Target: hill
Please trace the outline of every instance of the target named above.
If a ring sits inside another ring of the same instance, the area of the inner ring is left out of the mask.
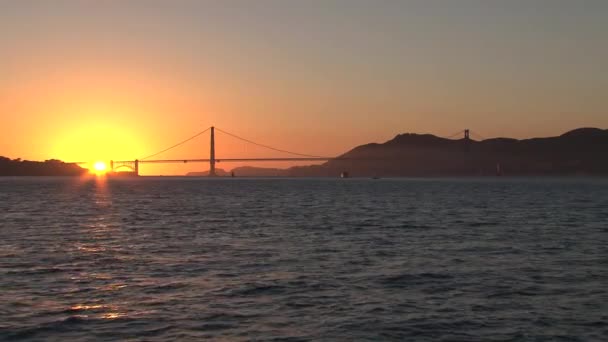
[[[216,175],[219,177],[229,177],[233,175],[236,177],[279,177],[288,175],[288,170],[284,169],[272,168],[265,168],[246,166],[234,168],[230,171],[226,171],[220,168],[216,168]],[[190,172],[186,174],[187,176],[202,177],[208,176],[209,171],[202,171],[200,172]]]
[[[359,146],[340,156],[343,160],[332,160],[322,165],[290,168],[287,172],[289,176],[337,176],[343,171],[347,171],[353,176],[467,176],[503,174],[508,175],[608,175],[608,131],[596,128],[579,128],[556,137],[536,138],[520,140],[508,138],[498,138],[479,141],[462,139],[458,140],[445,139],[429,134],[401,134],[382,144],[373,143]]]
[[[196,171],[194,172],[189,172],[185,175],[187,176],[192,177],[206,177],[209,175],[209,171]],[[230,176],[230,172],[225,171],[225,170],[220,168],[216,168],[216,175],[219,177],[225,177]]]
[[[75,164],[67,163],[53,159],[42,162],[32,161],[17,159],[12,160],[8,158],[0,156],[0,176],[77,176],[85,174],[89,171]]]

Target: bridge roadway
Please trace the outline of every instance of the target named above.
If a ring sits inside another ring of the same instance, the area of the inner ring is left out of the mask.
[[[214,159],[215,162],[241,162],[278,161],[318,161],[341,160],[352,160],[356,158],[332,157],[312,157],[308,158],[296,157],[294,158],[218,158]],[[203,162],[207,163],[213,161],[209,158],[204,159],[174,159],[152,160],[138,160],[139,163],[191,163]],[[131,161],[114,161],[115,164],[122,163],[133,163],[132,159]]]
[[[209,176],[215,176],[215,164],[222,162],[266,162],[297,161],[321,161],[340,160],[344,161],[353,160],[382,160],[386,158],[371,157],[358,158],[346,157],[327,157],[303,154],[276,148],[249,140],[218,128],[217,130],[227,135],[253,145],[272,150],[276,152],[287,153],[299,157],[277,158],[216,158],[215,151],[215,127],[212,126],[184,140],[160,151],[140,159],[116,161],[110,161],[110,170],[114,172],[119,168],[125,167],[132,170],[135,174],[139,174],[139,164],[170,163],[209,163]],[[180,146],[207,132],[210,131],[210,149],[209,158],[183,159],[149,159]],[[470,142],[469,135],[470,130],[464,130],[465,135],[464,140],[467,144]],[[450,139],[464,131],[460,131],[446,139]],[[88,164],[85,162],[79,162],[76,164]]]

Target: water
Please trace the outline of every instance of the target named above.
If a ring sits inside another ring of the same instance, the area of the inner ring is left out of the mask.
[[[0,180],[0,340],[90,341],[247,340],[317,340],[340,341],[366,340],[465,341],[608,341],[608,180],[560,179],[539,180],[529,179],[380,179],[214,179],[150,178],[101,181],[58,178],[9,178]]]

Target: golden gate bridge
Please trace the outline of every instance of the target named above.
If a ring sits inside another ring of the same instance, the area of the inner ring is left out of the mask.
[[[269,162],[292,161],[318,161],[341,160],[358,160],[363,158],[337,157],[331,157],[305,154],[276,148],[255,142],[213,126],[211,126],[199,132],[192,136],[169,147],[157,152],[142,158],[133,160],[124,160],[110,161],[110,171],[118,174],[120,169],[129,169],[128,173],[139,176],[140,164],[182,163],[209,163],[209,171],[208,176],[213,177],[217,176],[216,169],[216,163],[225,162]],[[220,158],[216,157],[215,148],[215,132],[217,131],[250,144],[251,144],[271,150],[292,155],[294,157],[278,158]],[[181,159],[151,159],[161,154],[178,147],[210,131],[210,145],[209,158]],[[469,142],[471,130],[465,129],[443,138],[451,139],[464,133],[464,139],[465,143]],[[84,164],[88,162],[77,162],[77,164]],[[484,139],[481,135],[476,135],[482,139]]]

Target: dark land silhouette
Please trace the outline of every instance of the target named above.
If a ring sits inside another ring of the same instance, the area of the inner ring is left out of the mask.
[[[190,172],[186,174],[186,176],[201,177],[205,177],[209,176],[209,171],[202,171],[198,172]],[[216,176],[223,177],[229,176],[231,175],[230,172],[220,168],[216,168]]]
[[[550,176],[573,175],[608,175],[608,130],[593,128],[579,128],[555,137],[535,138],[520,140],[509,138],[496,138],[479,141],[465,139],[455,140],[442,138],[429,134],[401,134],[383,144],[373,143],[359,146],[340,156],[343,160],[332,160],[320,165],[291,167],[287,169],[273,169],[249,167],[241,167],[233,170],[236,176],[337,177],[346,170],[352,177],[360,177],[489,176],[503,175],[510,176]],[[207,175],[207,171],[190,175]],[[229,172],[223,171],[217,175],[229,175]]]
[[[479,141],[468,139],[455,140],[442,138],[429,134],[400,134],[385,143],[372,143],[358,146],[340,156],[321,165],[299,166],[284,169],[243,166],[229,171],[215,169],[218,176],[255,177],[275,177],[279,176],[300,177],[339,177],[341,173],[345,172],[354,177],[428,177],[451,176],[560,176],[573,175],[608,176],[608,130],[593,128],[579,128],[555,137],[535,138],[519,140],[510,138],[496,138]],[[54,159],[41,162],[5,158],[0,156],[0,176],[77,176],[85,174],[89,171],[72,163],[66,163]],[[208,176],[208,171],[187,173],[190,176]]]
[[[88,173],[87,169],[82,168],[75,164],[71,163],[65,163],[61,161],[53,159],[42,162],[17,159],[12,160],[8,158],[0,156],[0,176],[79,176]]]
[[[230,172],[220,168],[216,168],[216,176],[231,176],[234,174],[235,177],[278,177],[289,176],[289,169],[270,168],[266,168],[247,166],[234,168]],[[189,172],[186,176],[208,176],[210,172],[206,171],[200,172]]]
[[[444,139],[430,134],[401,134],[382,144],[373,143],[359,146],[340,156],[348,160],[331,160],[320,166],[294,167],[289,169],[288,176],[337,176],[343,171],[347,171],[353,176],[380,176],[384,177],[397,176],[472,176],[495,175],[523,176],[528,175],[608,175],[608,130],[593,128],[579,128],[556,137],[536,138],[520,140],[508,138],[497,138],[480,141],[463,139],[459,140]]]

